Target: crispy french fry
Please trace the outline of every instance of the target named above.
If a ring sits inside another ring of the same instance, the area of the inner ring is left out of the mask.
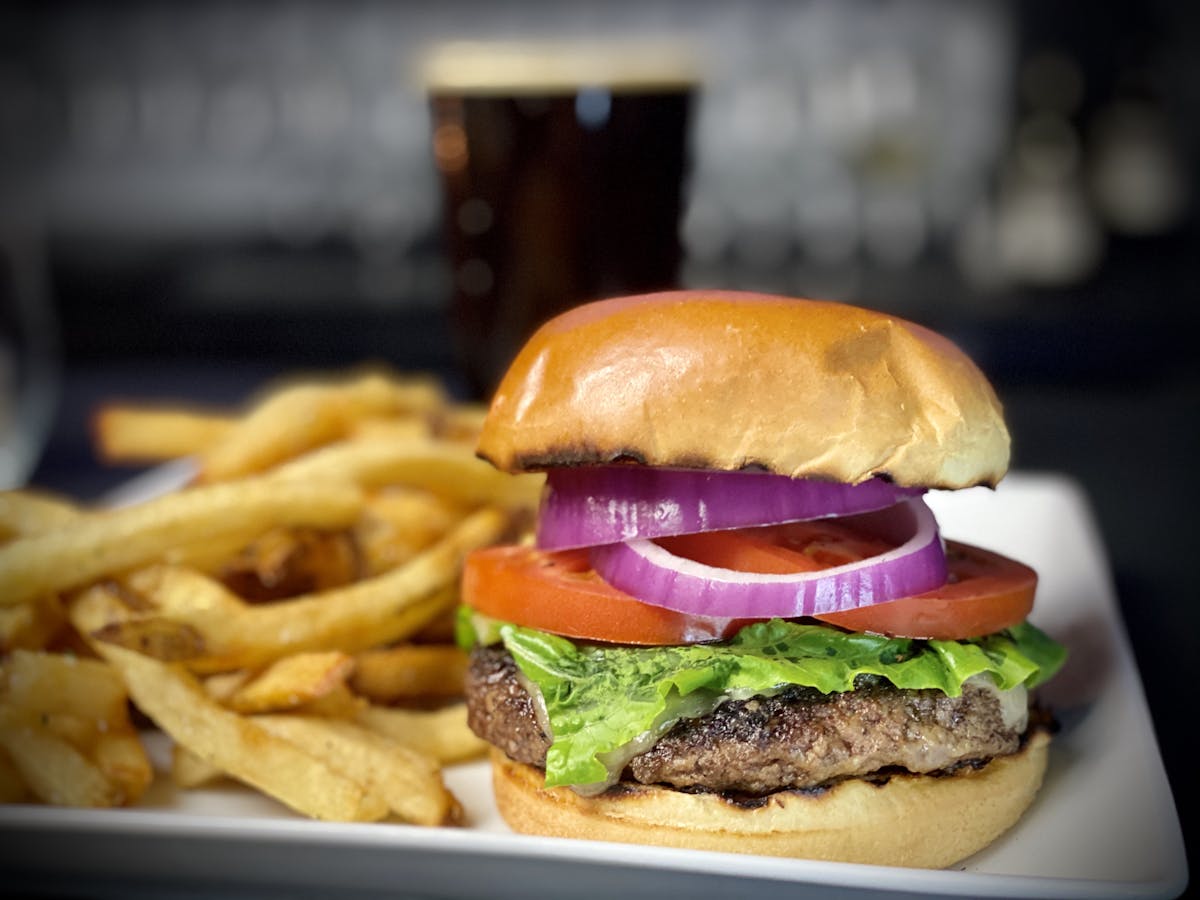
[[[275,737],[250,720],[221,707],[209,698],[200,684],[180,668],[119,647],[98,645],[99,650],[120,672],[136,705],[174,740],[219,769],[269,795],[302,814],[328,821],[375,821],[387,816],[387,804],[360,784],[292,744]]]
[[[28,603],[17,606],[0,607],[0,655],[18,649],[37,650],[46,648],[61,630],[66,621],[65,609],[58,594],[47,594],[35,598]]]
[[[89,649],[96,649],[96,641],[91,637],[91,633],[106,625],[127,621],[135,614],[133,609],[122,600],[124,591],[121,585],[111,581],[102,581],[91,585],[74,596],[67,606],[68,618],[74,628],[84,639]]]
[[[318,527],[342,527],[354,519],[361,507],[362,492],[345,482],[308,483],[263,480],[192,488],[163,496],[142,504],[80,516],[50,533],[16,540],[0,547],[0,605],[17,605],[41,595],[70,588],[159,560],[173,549],[194,541],[205,541],[223,533],[261,531],[274,524],[307,525]]]
[[[92,419],[93,446],[100,459],[108,464],[141,464],[165,461],[199,454],[224,437],[236,424],[235,417],[206,410],[118,404],[109,404],[102,407]]]
[[[363,651],[356,655],[354,671],[349,683],[356,693],[378,703],[386,704],[425,698],[446,698],[462,696],[467,664],[467,655],[456,646],[447,644],[403,644],[394,646]]]
[[[407,822],[430,826],[448,824],[460,818],[461,810],[453,795],[446,789],[437,763],[407,746],[350,722],[305,716],[277,715],[255,716],[253,721],[271,734],[293,743],[359,782],[384,799],[392,811]]]
[[[274,528],[256,540],[219,568],[217,574],[223,582],[242,598],[256,601],[276,600],[329,589],[351,583],[358,577],[360,565],[357,552],[350,534],[343,532],[332,532],[303,528]]]
[[[466,444],[474,447],[488,411],[487,405],[478,403],[459,403],[447,406],[442,412],[435,425],[435,433],[438,437],[452,442]]]
[[[345,442],[315,450],[273,469],[271,476],[280,480],[346,478],[368,488],[389,485],[404,485],[428,489],[457,502],[473,505],[486,504],[514,510],[533,510],[537,508],[545,478],[541,473],[514,475],[501,472],[475,456],[472,448],[445,442],[425,441],[399,444],[390,442]]]
[[[0,805],[24,802],[30,798],[29,790],[20,774],[6,752],[0,747]]]
[[[62,712],[58,713],[40,713],[37,717],[38,724],[51,734],[64,740],[88,755],[98,735],[97,722],[85,716]]]
[[[388,488],[369,495],[364,506],[363,513],[353,527],[353,537],[366,575],[380,574],[404,563],[445,535],[465,515],[461,505],[427,490],[407,488]]]
[[[430,379],[399,380],[372,373],[339,382],[316,383],[308,382],[275,388],[248,413],[223,438],[201,456],[201,479],[208,481],[221,481],[260,471],[313,448],[344,436],[362,418],[386,413],[438,408],[445,401],[440,387]]]
[[[101,660],[79,658],[72,655],[16,651],[0,665],[0,705],[10,723],[36,724],[38,730],[30,739],[28,731],[22,731],[22,740],[33,740],[38,747],[51,737],[68,743],[102,774],[113,792],[103,794],[115,803],[132,803],[142,796],[152,779],[152,768],[141,741],[129,719],[126,689],[117,672]],[[98,782],[86,774],[86,767],[72,763],[68,754],[51,749],[53,760],[47,773],[76,779],[77,787],[65,789],[76,792],[93,790]],[[44,800],[45,786],[33,788]]]
[[[368,703],[366,699],[357,695],[345,684],[340,684],[324,695],[313,699],[294,708],[293,712],[304,715],[335,719],[353,720]]]
[[[418,643],[448,644],[455,642],[457,629],[457,607],[449,608],[412,635],[411,642]]]
[[[176,786],[187,789],[192,789],[210,785],[226,777],[221,770],[180,744],[174,743],[172,749],[170,776]]]
[[[137,732],[130,726],[119,729],[103,732],[97,735],[90,754],[97,767],[108,780],[120,790],[122,803],[128,805],[140,799],[153,781],[154,772]]]
[[[51,531],[81,514],[76,505],[66,500],[50,494],[27,490],[0,491],[0,542],[19,536],[31,536]]]
[[[453,606],[458,593],[452,583],[402,596],[387,592],[388,584],[380,578],[354,585],[353,604],[339,602],[346,595],[342,590],[265,605],[245,605],[213,580],[185,569],[155,570],[155,582],[144,582],[162,604],[160,612],[148,617],[113,618],[90,634],[101,641],[137,650],[165,662],[185,662],[190,671],[200,674],[222,673],[232,669],[259,668],[294,653],[345,646],[351,653],[376,642],[371,630],[401,641]],[[313,612],[318,601],[333,607],[327,612]]]
[[[172,548],[163,554],[162,563],[192,568],[210,574],[216,574],[228,566],[233,559],[246,550],[247,546],[259,537],[258,533],[251,531],[238,531],[219,535]]]
[[[332,821],[373,821],[390,815],[423,825],[454,824],[462,811],[442,781],[440,765],[482,755],[484,744],[468,730],[462,706],[418,713],[370,704],[448,699],[460,693],[465,657],[446,636],[465,554],[527,526],[540,498],[544,476],[506,476],[473,456],[486,407],[452,403],[435,379],[364,370],[344,377],[275,383],[237,416],[186,408],[107,404],[93,417],[95,452],[108,463],[145,463],[195,456],[195,478],[188,486],[145,503],[98,512],[37,495],[0,496],[0,655],[0,743],[0,798],[99,806],[137,801],[154,777],[139,736],[129,721],[130,700],[173,740],[171,778],[184,788],[231,776],[305,815]],[[26,652],[46,647],[73,647],[82,657]]]
[[[356,720],[360,725],[391,738],[445,764],[452,764],[480,757],[485,753],[488,745],[471,731],[467,724],[465,705],[460,703],[434,710],[411,710],[370,705],[359,713]]]
[[[33,717],[64,715],[105,723],[100,727],[115,727],[127,720],[126,690],[118,674],[100,660],[78,658],[70,655],[22,651],[13,652],[0,666],[0,703],[11,708],[25,711]]]
[[[249,669],[239,669],[237,670],[210,675],[203,680],[203,685],[208,696],[215,701],[227,707],[232,697],[254,678],[256,671]]]
[[[471,550],[495,541],[507,527],[507,518],[496,510],[484,509],[470,515],[439,543],[400,568],[340,589],[271,604],[245,605],[215,582],[191,571],[164,566],[135,575],[136,588],[153,599],[159,610],[155,618],[107,623],[93,634],[100,640],[126,647],[153,647],[148,637],[174,630],[184,637],[169,646],[185,653],[166,655],[167,659],[186,660],[191,671],[208,672],[260,666],[295,652],[337,649],[349,653],[408,637],[453,604],[463,555]],[[188,635],[198,636],[204,649],[191,652]]]
[[[0,717],[0,748],[4,749],[32,794],[41,801],[50,804],[89,807],[109,807],[119,805],[124,799],[120,788],[108,780],[97,766],[72,744],[33,721],[13,721],[8,717]]]
[[[383,417],[367,417],[355,423],[347,436],[348,441],[390,441],[401,442],[430,439],[434,432],[428,415],[423,414]]]
[[[353,657],[338,651],[300,653],[281,658],[236,691],[226,702],[227,706],[237,712],[249,714],[289,710],[328,695],[344,684],[355,668]]]

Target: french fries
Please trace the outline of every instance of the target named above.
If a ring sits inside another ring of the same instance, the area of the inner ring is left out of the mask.
[[[274,469],[273,476],[285,481],[323,479],[341,476],[366,488],[387,485],[412,485],[426,487],[465,504],[489,504],[508,509],[515,508],[524,509],[536,506],[544,481],[543,475],[531,474],[513,476],[498,471],[475,456],[471,448],[448,443],[422,442],[402,444],[380,441],[351,441],[320,449],[299,457]]]
[[[325,821],[376,821],[387,816],[388,809],[384,801],[361,785],[291,743],[275,737],[248,719],[213,703],[199,683],[181,668],[117,646],[101,646],[101,654],[119,671],[138,707],[172,738],[220,770],[260,790],[300,813]]]
[[[503,475],[472,455],[485,409],[453,402],[434,379],[376,370],[276,383],[238,414],[182,407],[108,404],[92,419],[96,455],[113,465],[191,460],[192,481],[166,494],[117,508],[97,509],[34,491],[0,492],[0,803],[35,802],[90,806],[134,805],[156,777],[129,711],[133,708],[171,739],[168,777],[182,790],[200,790],[225,777],[271,797],[298,814],[329,821],[397,820],[429,826],[459,823],[463,807],[445,786],[441,767],[484,755],[484,744],[469,731],[460,698],[467,657],[453,645],[452,621],[463,557],[473,549],[521,535],[539,501],[543,477]]]
[[[149,761],[129,718],[125,685],[115,671],[98,660],[41,652],[15,651],[0,664],[0,744],[10,761],[9,774],[15,773],[28,792],[46,803],[85,806],[111,806],[137,802],[153,779]]]
[[[444,786],[437,761],[403,744],[351,722],[335,719],[304,716],[265,715],[254,718],[254,722],[269,733],[292,743],[367,787],[385,800],[392,812],[407,822],[424,825],[452,824],[461,818],[461,810],[457,801]]]
[[[222,484],[190,488],[137,505],[78,516],[51,532],[15,540],[0,547],[0,606],[24,603],[44,594],[75,587],[162,559],[174,548],[231,532],[252,535],[273,524],[341,527],[354,520],[362,506],[362,492],[354,486],[340,481],[310,482],[272,480]]]
[[[359,712],[355,720],[368,729],[389,737],[445,764],[460,762],[481,756],[486,751],[486,744],[469,729],[466,719],[465,704],[458,703],[435,710],[417,710],[370,705]]]
[[[31,796],[23,778],[5,751],[0,747],[0,804],[8,804],[24,802]]]
[[[93,420],[93,442],[98,456],[109,464],[144,464],[197,455],[224,438],[236,425],[236,417],[204,410],[120,405],[112,405],[101,410]]]
[[[174,743],[172,749],[170,776],[176,786],[187,789],[201,788],[212,784],[226,777],[224,772],[215,765],[203,759],[182,744]]]
[[[362,651],[355,656],[350,683],[355,692],[375,703],[386,704],[409,703],[425,698],[449,699],[460,696],[467,669],[467,655],[456,646],[443,644],[400,644],[393,646]]]
[[[47,804],[87,807],[108,807],[118,805],[122,800],[118,786],[105,777],[102,771],[77,748],[39,723],[0,720],[0,748],[6,751],[23,782],[35,797]]]
[[[225,705],[237,712],[250,714],[272,712],[293,709],[327,696],[343,686],[354,669],[354,658],[339,651],[301,653],[282,658],[232,693]]]
[[[59,596],[54,593],[36,597],[27,603],[16,606],[0,607],[0,655],[18,649],[40,649],[48,646],[63,627],[66,621],[65,610]]]
[[[21,535],[30,536],[49,532],[80,514],[78,509],[68,501],[45,493],[18,490],[0,493],[0,543]]]
[[[361,419],[390,413],[432,411],[444,404],[444,396],[440,387],[427,378],[400,381],[374,373],[339,382],[296,384],[276,389],[215,443],[201,454],[201,478],[207,481],[222,481],[259,471],[313,448],[345,436]]]
[[[150,599],[156,611],[150,616],[111,623],[94,634],[100,640],[148,652],[164,660],[187,661],[193,671],[211,672],[263,665],[296,652],[340,649],[351,652],[407,638],[453,604],[457,595],[454,582],[466,552],[498,540],[508,523],[504,515],[486,507],[463,520],[448,537],[400,568],[342,588],[271,604],[247,605],[214,581],[187,569],[161,567],[141,572],[131,580],[136,590]]]

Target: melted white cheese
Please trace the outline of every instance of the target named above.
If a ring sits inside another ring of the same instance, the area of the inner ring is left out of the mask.
[[[1022,733],[1026,730],[1028,722],[1028,692],[1025,686],[1021,685],[1006,691],[1001,691],[989,675],[982,673],[965,680],[964,686],[968,684],[991,692],[998,702],[1003,723],[1006,728]]]

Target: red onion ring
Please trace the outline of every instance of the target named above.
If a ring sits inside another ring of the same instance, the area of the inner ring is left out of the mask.
[[[541,549],[558,550],[708,531],[855,514],[882,509],[923,493],[922,489],[898,487],[877,477],[853,486],[763,473],[664,469],[635,466],[601,466],[550,470],[539,514],[537,542]]]
[[[864,560],[819,571],[783,575],[741,572],[708,566],[673,554],[650,541],[642,539],[593,547],[590,554],[593,567],[610,584],[644,602],[691,615],[740,618],[795,617],[825,614],[885,602],[931,590],[945,583],[948,570],[934,515],[920,498],[912,498],[884,510],[860,517],[864,526],[897,544],[893,550]]]

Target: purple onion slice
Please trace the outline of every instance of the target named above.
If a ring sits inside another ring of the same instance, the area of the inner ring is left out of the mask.
[[[850,485],[759,473],[664,469],[635,466],[598,466],[550,470],[539,516],[537,543],[542,549],[557,550],[684,534],[855,514],[885,508],[923,493],[923,489],[898,487],[880,478]]]
[[[895,544],[893,550],[853,563],[817,571],[781,575],[742,572],[705,565],[676,555],[645,538],[593,547],[590,554],[593,567],[609,583],[641,601],[691,615],[736,618],[799,617],[831,613],[894,600],[935,589],[946,581],[947,568],[936,520],[924,501],[917,497],[861,517],[864,526]]]

